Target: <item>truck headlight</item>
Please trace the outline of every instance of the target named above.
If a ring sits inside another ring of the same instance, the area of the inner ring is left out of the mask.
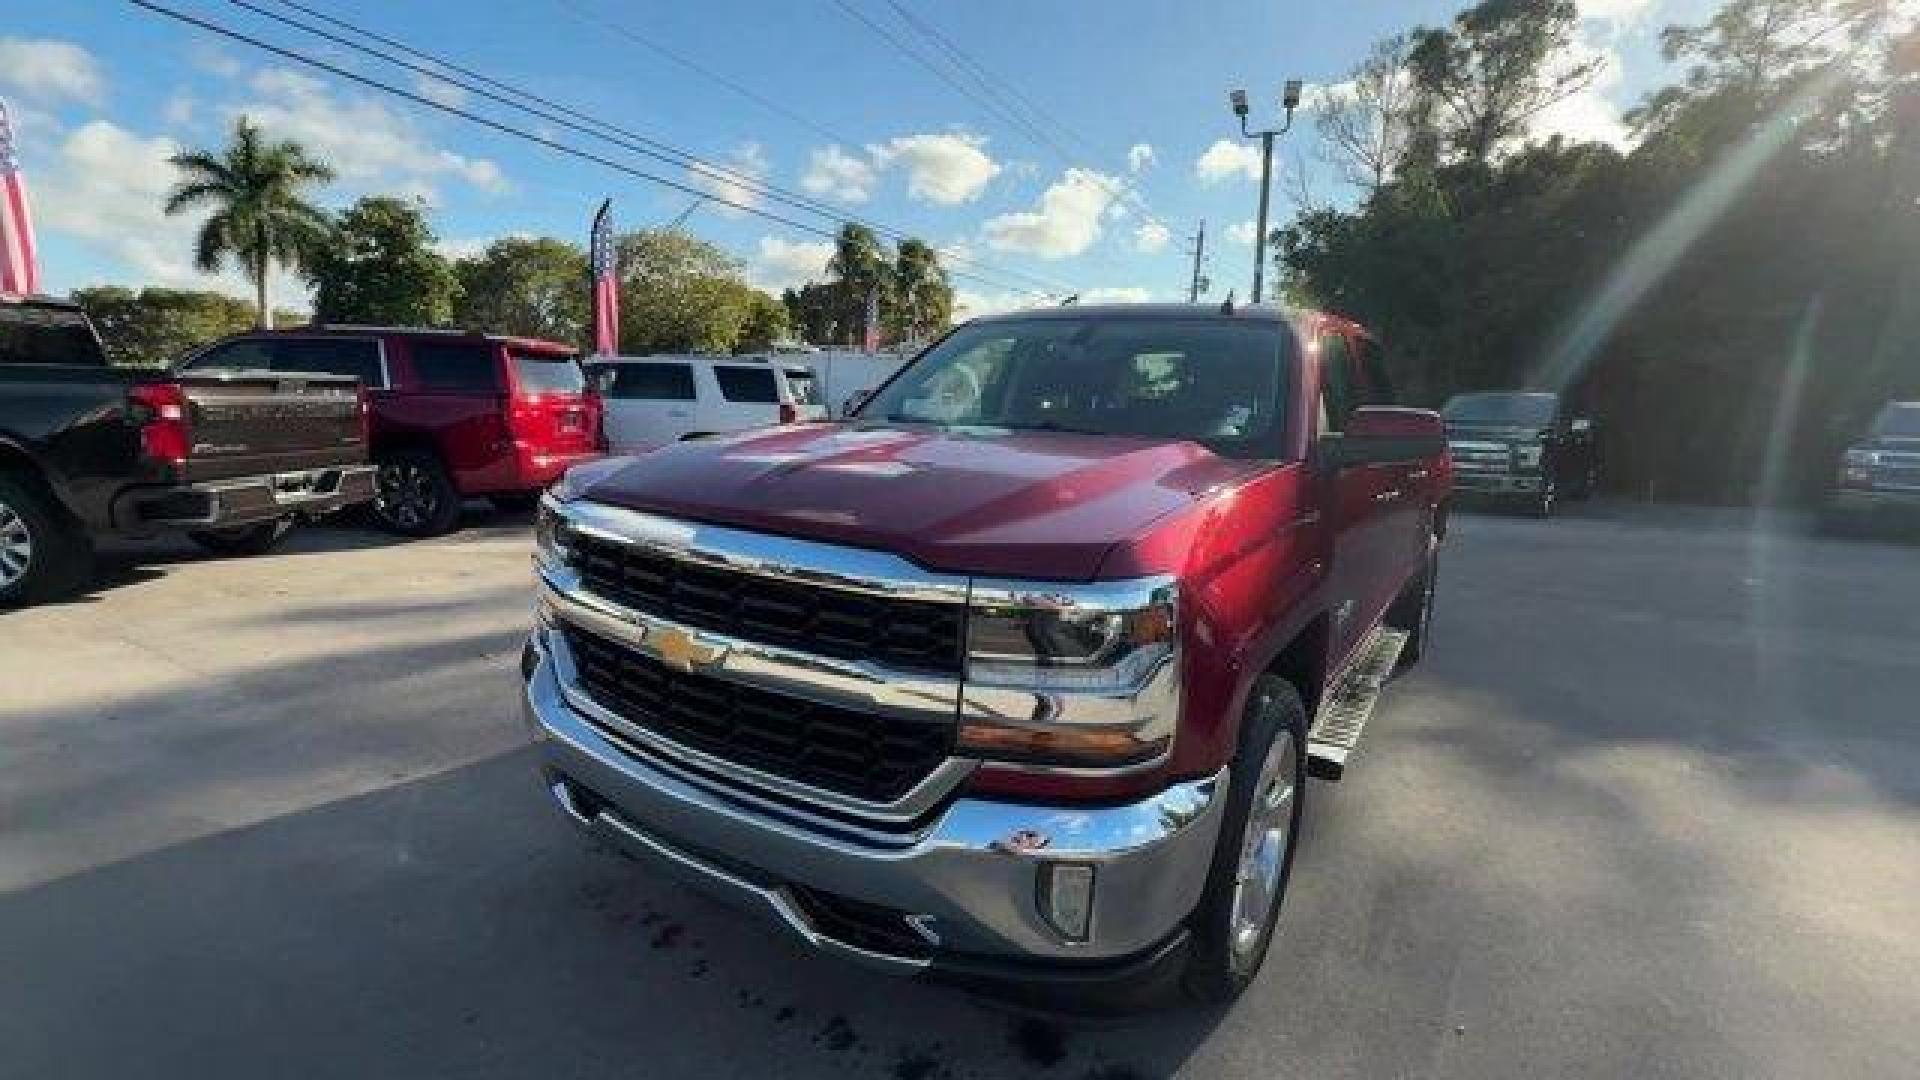
[[[968,651],[959,745],[962,751],[1000,762],[1096,767],[1135,765],[1161,757],[1170,746],[1178,712],[1178,592],[1171,577],[1083,585],[976,581],[968,616]]]
[[[1531,469],[1539,467],[1543,458],[1543,447],[1540,443],[1517,445],[1514,450],[1514,460],[1517,467],[1524,469]]]
[[[535,561],[546,569],[558,570],[570,567],[573,557],[565,514],[561,502],[552,490],[540,499],[534,526]]]

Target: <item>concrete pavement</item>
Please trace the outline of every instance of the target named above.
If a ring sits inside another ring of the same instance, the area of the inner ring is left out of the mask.
[[[408,545],[340,528],[304,532],[286,552],[254,561],[206,562],[167,547],[123,553],[106,585],[78,602],[0,616],[0,1076],[1149,1077],[1912,1076],[1920,1045],[1920,548],[1807,538],[1713,518],[1604,510],[1560,521],[1463,516],[1445,555],[1436,645],[1425,666],[1393,687],[1344,783],[1312,786],[1293,892],[1266,973],[1238,1006],[1093,1029],[1013,1018],[946,990],[894,982],[807,955],[740,916],[583,845],[537,791],[514,710],[514,662],[529,600],[525,518],[479,517],[458,537]]]

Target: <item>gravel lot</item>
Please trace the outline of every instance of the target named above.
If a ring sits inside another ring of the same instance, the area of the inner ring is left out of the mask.
[[[811,957],[738,915],[582,844],[537,790],[515,710],[514,662],[529,603],[526,519],[477,515],[457,537],[409,545],[346,529],[309,529],[273,558],[215,563],[163,545],[116,552],[103,587],[72,603],[0,615],[0,1076],[187,1076],[1066,1077],[1914,1076],[1920,1044],[1920,547],[1807,537],[1719,514],[1596,508],[1560,521],[1464,516],[1446,553],[1436,647],[1426,666],[1393,688],[1344,784],[1312,787],[1293,895],[1263,979],[1237,1008],[1092,1029],[1011,1017],[950,991],[891,981]]]

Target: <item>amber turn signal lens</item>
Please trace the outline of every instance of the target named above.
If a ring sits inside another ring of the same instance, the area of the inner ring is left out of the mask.
[[[1001,762],[1036,762],[1069,767],[1079,765],[1108,767],[1148,760],[1164,751],[1166,741],[1142,742],[1127,728],[1060,728],[1034,729],[967,723],[961,726],[957,742],[958,751]]]

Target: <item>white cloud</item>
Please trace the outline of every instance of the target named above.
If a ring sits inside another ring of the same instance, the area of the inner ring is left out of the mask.
[[[752,277],[758,286],[775,292],[824,278],[828,261],[835,251],[831,241],[789,241],[780,237],[764,236],[758,242],[757,254],[752,263]]]
[[[454,108],[462,107],[469,101],[469,92],[457,84],[417,73],[414,77],[414,88],[415,92],[435,103]]]
[[[761,204],[766,190],[759,184],[772,169],[761,145],[756,142],[745,142],[735,149],[727,161],[716,167],[700,164],[690,165],[688,172],[695,185],[717,200],[711,207],[723,216],[736,217]]]
[[[1236,176],[1257,182],[1261,171],[1261,155],[1254,143],[1224,139],[1216,140],[1195,162],[1195,175],[1204,183],[1212,184]]]
[[[1253,246],[1258,232],[1256,221],[1249,219],[1233,224],[1227,231],[1228,240],[1242,246]]]
[[[981,292],[959,288],[955,294],[954,302],[956,318],[962,320],[1008,311],[1047,305],[1051,302],[1049,297],[1039,292],[1014,291]]]
[[[1624,76],[1621,57],[1614,45],[1587,32],[1569,44],[1553,61],[1553,66],[1563,71],[1585,63],[1597,62],[1599,67],[1591,82],[1581,90],[1535,115],[1529,123],[1529,136],[1544,140],[1556,134],[1575,142],[1594,141],[1625,148],[1631,142],[1631,133],[1623,118],[1623,110],[1610,96],[1620,88]],[[1633,0],[1615,0],[1610,4],[1583,5],[1583,13],[1588,6],[1627,9],[1635,6]]]
[[[1576,5],[1580,19],[1606,23],[1614,34],[1624,33],[1641,25],[1662,0],[1578,0]]]
[[[884,144],[870,145],[868,150],[876,168],[883,169],[899,165],[908,171],[908,196],[941,205],[955,205],[976,199],[1003,167],[984,152],[985,138],[964,133],[939,133],[897,137]]]
[[[483,192],[498,193],[509,187],[499,167],[490,159],[470,157],[435,147],[405,115],[372,98],[336,96],[327,85],[307,75],[282,68],[269,68],[256,73],[248,83],[255,99],[228,112],[248,115],[274,138],[295,140],[333,167],[351,188],[391,190],[395,188],[431,195],[433,182],[445,178],[457,179]]]
[[[1149,144],[1143,142],[1135,144],[1129,148],[1127,155],[1128,170],[1132,173],[1138,173],[1154,164],[1156,157],[1154,148]]]
[[[1163,224],[1157,221],[1145,221],[1134,230],[1134,245],[1136,250],[1144,254],[1158,253],[1166,248],[1171,238],[1170,230]]]
[[[874,165],[867,160],[849,153],[836,144],[812,150],[808,166],[800,180],[802,188],[809,193],[851,203],[866,202],[870,196],[878,174]]]
[[[197,107],[197,102],[192,96],[184,92],[175,92],[165,103],[162,108],[162,119],[168,127],[183,127],[192,123]]]
[[[1071,168],[1043,192],[1034,210],[1003,214],[988,220],[982,228],[988,245],[995,250],[1024,253],[1048,259],[1059,259],[1081,254],[1100,239],[1104,212],[1118,181],[1093,170]]]
[[[46,102],[73,100],[88,104],[99,104],[104,98],[105,82],[98,65],[90,53],[79,45],[63,40],[0,37],[0,86],[8,87],[22,96]]]
[[[1080,295],[1079,303],[1145,303],[1151,300],[1151,291],[1142,287],[1098,287],[1083,291]]]

